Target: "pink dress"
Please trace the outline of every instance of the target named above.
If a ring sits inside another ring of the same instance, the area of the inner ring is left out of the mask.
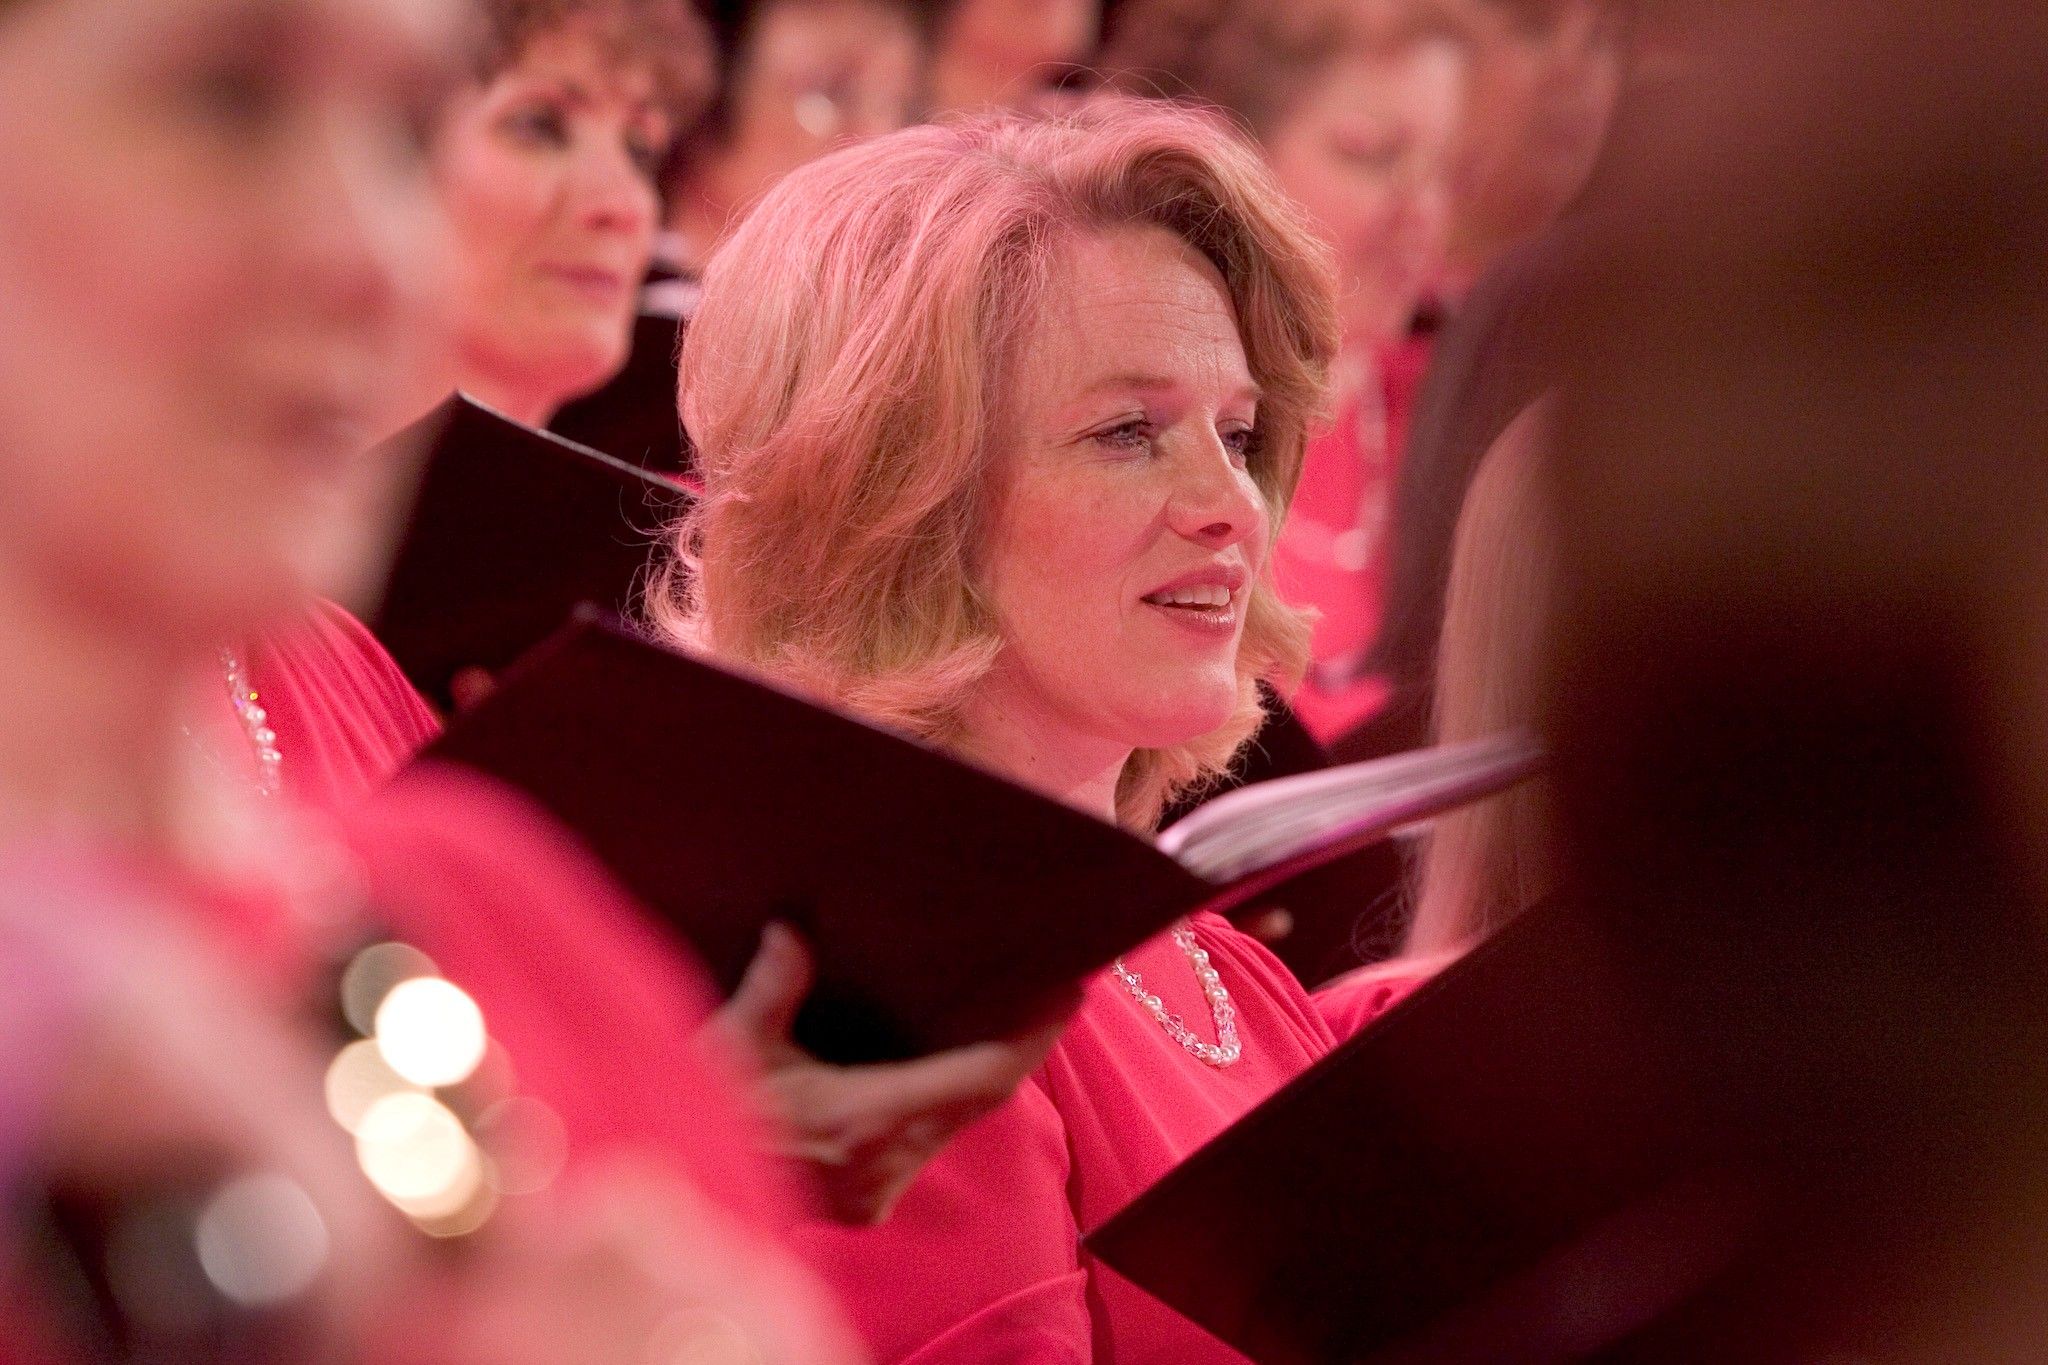
[[[1456,957],[1447,953],[1436,957],[1400,959],[1357,969],[1326,984],[1311,997],[1338,1039],[1347,1039],[1398,1005]]]
[[[387,780],[441,730],[438,718],[366,627],[337,605],[321,602],[290,624],[274,629],[249,646],[245,661],[250,681],[287,756],[282,766],[284,789],[304,805],[323,810],[344,809]]]
[[[513,1059],[523,1092],[549,1105],[565,1122],[572,1158],[651,1150],[692,1177],[701,1189],[759,1225],[781,1225],[797,1217],[801,1206],[764,1153],[769,1144],[742,1096],[746,1086],[690,1042],[718,998],[685,946],[658,930],[601,865],[524,796],[467,770],[423,765],[399,772],[440,728],[437,719],[370,633],[339,607],[324,605],[251,645],[245,658],[249,679],[276,737],[285,802],[328,817],[368,884],[367,929],[386,931],[422,950],[482,1007],[491,1035]],[[216,895],[203,898],[249,970],[296,986],[340,945],[310,941],[270,905]],[[208,742],[253,783],[256,766],[250,738],[224,703]]]
[[[1080,1251],[1081,1236],[1331,1048],[1330,1030],[1291,975],[1265,948],[1211,914],[1195,918],[1196,933],[1236,1004],[1243,1055],[1231,1068],[1215,1069],[1185,1051],[1107,970],[1089,982],[1080,1012],[1044,1064],[1009,1103],[963,1133],[917,1180],[887,1222],[872,1230],[803,1225],[793,1241],[840,1293],[881,1361],[989,1365],[1220,1365],[1243,1358]],[[1211,1012],[1186,955],[1164,934],[1126,955],[1125,964],[1205,1041],[1215,1041]]]
[[[1416,339],[1375,357],[1372,378],[1341,406],[1330,429],[1309,443],[1298,488],[1274,551],[1274,570],[1284,598],[1317,609],[1310,675],[1288,701],[1317,739],[1327,742],[1367,719],[1385,702],[1389,690],[1383,679],[1360,671],[1379,625],[1392,539],[1391,505],[1409,418],[1428,354],[1428,342]]]

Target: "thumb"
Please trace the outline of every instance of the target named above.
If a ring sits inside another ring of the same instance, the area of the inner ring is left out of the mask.
[[[815,981],[815,962],[809,949],[800,936],[788,926],[777,921],[765,929],[758,949],[734,994],[719,1011],[720,1021],[732,1032],[754,1043],[761,1052],[788,1039],[796,1018]]]

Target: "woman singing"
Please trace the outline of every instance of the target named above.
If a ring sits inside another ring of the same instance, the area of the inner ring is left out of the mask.
[[[1248,147],[1204,115],[1117,100],[1059,119],[1000,118],[898,133],[818,160],[781,182],[713,257],[682,359],[684,412],[708,485],[656,614],[673,637],[795,685],[1103,819],[1147,831],[1174,793],[1223,770],[1260,721],[1257,682],[1297,678],[1307,655],[1306,625],[1273,591],[1267,559],[1339,341],[1326,252]],[[1090,982],[1069,1030],[1011,1102],[960,1136],[874,1230],[810,1229],[803,1238],[889,1361],[1221,1361],[1236,1357],[1084,1256],[1078,1236],[1327,1050],[1331,1035],[1298,985],[1261,946],[1206,914],[1139,947]]]

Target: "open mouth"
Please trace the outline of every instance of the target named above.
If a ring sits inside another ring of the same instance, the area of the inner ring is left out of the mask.
[[[1234,626],[1237,617],[1236,592],[1218,583],[1171,588],[1150,594],[1141,599],[1146,604],[1159,609],[1186,623],[1217,627]]]

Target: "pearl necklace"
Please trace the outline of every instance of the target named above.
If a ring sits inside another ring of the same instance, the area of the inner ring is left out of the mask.
[[[1113,974],[1173,1039],[1198,1060],[1219,1069],[1228,1067],[1240,1059],[1242,1051],[1235,1024],[1235,1008],[1207,954],[1197,941],[1191,926],[1184,919],[1174,926],[1171,936],[1191,962],[1211,1009],[1217,1035],[1217,1044],[1204,1043],[1186,1024],[1179,1014],[1168,1011],[1159,996],[1148,992],[1141,978],[1119,958],[1112,965]]]
[[[257,763],[257,791],[265,798],[277,796],[281,790],[280,778],[282,757],[276,746],[277,735],[267,724],[267,712],[258,702],[258,696],[237,653],[230,647],[221,647],[220,654],[231,703],[250,740]]]

